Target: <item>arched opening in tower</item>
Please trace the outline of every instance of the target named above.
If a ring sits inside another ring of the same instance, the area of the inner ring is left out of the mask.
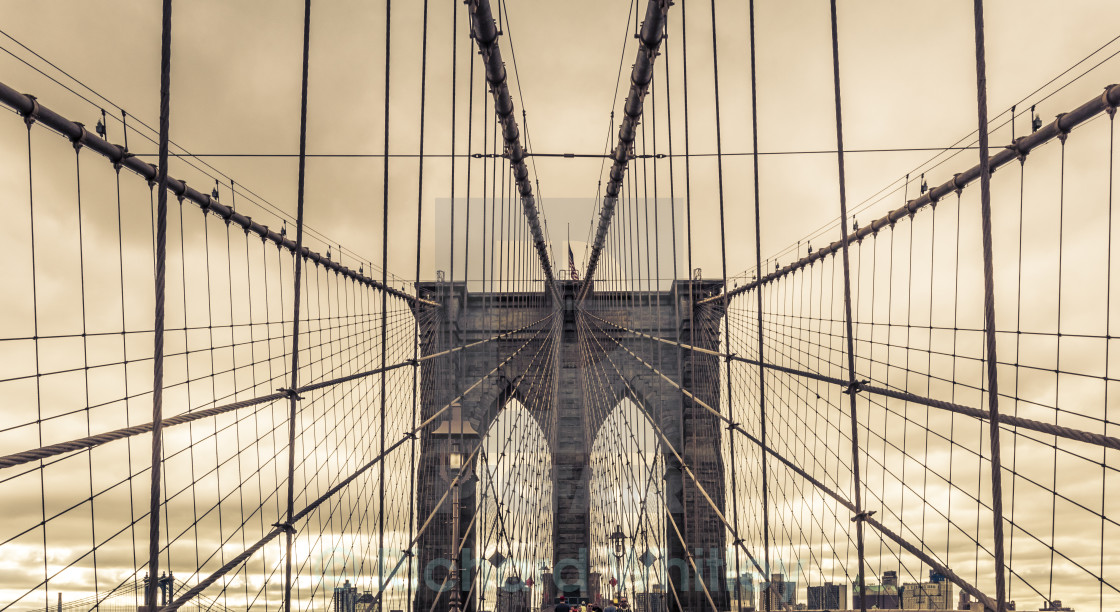
[[[552,530],[552,459],[548,441],[534,416],[517,398],[510,398],[492,422],[483,441],[477,469],[477,520],[474,528],[479,564],[474,595],[477,599],[477,610],[529,610],[533,601],[539,601],[545,582],[542,578],[553,555]]]
[[[664,481],[665,463],[661,453],[658,434],[643,409],[636,400],[627,397],[620,400],[602,422],[590,451],[590,540],[588,586],[593,599],[597,593],[603,601],[625,599],[634,610],[661,610],[668,583],[667,571],[666,510]]]

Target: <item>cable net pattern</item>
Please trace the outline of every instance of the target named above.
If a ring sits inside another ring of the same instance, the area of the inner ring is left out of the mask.
[[[1116,495],[1117,435],[1113,278],[1115,108],[1120,89],[1112,85],[1047,123],[1015,106],[995,117],[990,132],[1012,142],[991,154],[995,325],[986,330],[980,174],[969,135],[837,219],[777,253],[761,253],[767,227],[757,215],[754,235],[743,210],[775,207],[749,180],[790,180],[756,164],[766,152],[721,128],[716,2],[707,16],[655,0],[629,14],[618,84],[631,53],[638,52],[628,91],[620,87],[602,156],[601,179],[582,277],[573,251],[554,257],[505,4],[474,0],[442,13],[448,29],[449,148],[425,154],[429,3],[409,7],[423,29],[417,67],[420,122],[395,118],[394,129],[419,133],[416,154],[383,150],[381,266],[330,239],[172,142],[166,256],[158,262],[155,168],[109,138],[53,111],[50,105],[0,83],[0,101],[15,114],[0,123],[7,256],[0,322],[0,610],[234,609],[447,610],[519,611],[547,607],[557,595],[619,600],[638,611],[820,608],[997,608],[997,575],[1021,609],[1059,600],[1104,610],[1120,608],[1120,568],[1108,545],[1120,538]],[[160,469],[159,576],[147,576],[152,467]],[[1001,462],[994,467],[986,339],[995,336]],[[156,361],[164,368],[162,458],[150,462]],[[404,279],[386,273],[391,230],[415,254]],[[23,62],[88,104],[50,62],[20,44]],[[122,113],[120,136],[158,143],[158,131]],[[755,75],[725,61],[724,79],[753,97]],[[416,215],[389,223],[390,201],[414,196]],[[156,301],[166,306],[163,352],[154,352]],[[424,209],[434,182],[451,193],[434,215]],[[1089,71],[1048,92],[1023,99],[1041,105]],[[166,290],[152,295],[156,265],[166,265]],[[292,532],[292,580],[285,580],[287,532]],[[1030,118],[1031,133],[1015,138],[1016,118]],[[994,546],[996,523],[1004,528],[1002,562]],[[293,349],[299,287],[298,355]],[[152,581],[159,601],[144,601]]]

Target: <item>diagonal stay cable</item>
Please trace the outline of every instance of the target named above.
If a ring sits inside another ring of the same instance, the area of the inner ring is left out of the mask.
[[[652,531],[657,531],[648,512],[648,492],[652,485],[656,495],[665,505],[665,494],[662,488],[654,484],[653,480],[657,473],[655,469],[649,469],[649,474],[644,484],[639,516],[636,522],[639,529],[644,530],[648,527]],[[620,395],[609,386],[603,389],[604,385],[598,374],[601,368],[596,368],[595,381],[599,383],[600,396],[604,396],[610,391],[614,397],[614,405],[618,405],[624,397]],[[623,423],[627,428],[630,439],[635,445],[639,444],[634,431],[634,427],[625,411],[620,411]],[[587,353],[584,363],[591,363],[590,348],[590,342],[586,341],[586,336],[583,332],[586,326],[580,328],[581,346]],[[630,485],[639,479],[634,473],[632,464],[628,461],[626,464]],[[626,575],[625,568],[621,574]],[[605,372],[602,377],[606,377]]]
[[[689,476],[707,502],[720,520],[731,532],[735,539],[733,544],[739,546],[747,555],[752,564],[761,575],[766,575],[765,571],[751,552],[745,545],[736,528],[727,520],[722,511],[714,502],[682,456],[664,433],[660,426],[656,424],[646,408],[641,402],[633,402],[639,407],[650,422],[666,448],[671,452],[678,462],[682,471]],[[602,355],[612,366],[616,373],[635,398],[639,395],[600,342],[596,339]],[[700,403],[706,408],[711,408],[694,397],[694,401]],[[690,393],[677,386],[678,389],[692,397]],[[772,592],[777,595],[776,587],[772,586]],[[581,318],[582,322],[586,329],[587,323]],[[654,373],[661,374],[655,368]],[[629,353],[629,350],[621,347]],[[671,380],[667,381],[672,384]]]
[[[790,374],[830,383],[849,389],[852,385],[843,379],[756,360],[654,336],[607,321],[588,312],[582,311],[588,316],[626,332],[683,349]],[[999,419],[1001,425],[1017,427],[1099,446],[1120,450],[1120,438],[1090,432],[1010,415],[1001,415]],[[866,392],[904,401],[932,407],[984,420],[991,418],[988,411],[893,389],[871,385],[866,381],[856,383],[855,391]],[[713,412],[730,425],[738,425],[713,410]]]
[[[473,383],[467,389],[408,432],[346,478],[335,485],[291,518],[290,524],[294,524],[304,518],[319,506],[397,449],[403,446],[422,430],[451,409],[453,405],[488,379],[513,359],[535,340],[542,330],[538,330],[533,336],[497,365]],[[273,529],[252,546],[228,562],[163,610],[167,612],[174,612],[230,571],[239,566],[272,540],[290,527],[286,526]]]
[[[449,488],[435,505],[427,518],[405,550],[410,551],[419,541],[433,519],[439,512],[451,491],[460,484],[460,478],[470,470],[464,468],[451,483]],[[554,325],[546,341],[541,343],[541,345],[534,354],[530,362],[529,367],[536,363],[538,357],[555,341],[556,329]],[[484,448],[485,440],[480,439],[478,443],[464,462],[464,466],[468,466],[476,460],[475,455],[481,450],[485,454]],[[411,556],[411,552],[404,554],[382,584],[390,582],[402,565],[405,559]],[[519,377],[513,387],[514,391],[519,388],[524,379]],[[384,590],[378,592],[376,597],[379,602]],[[522,417],[524,413],[519,413],[518,420]],[[466,539],[466,533],[463,539],[464,543]]]
[[[187,423],[237,410],[242,408],[285,399],[292,393],[300,394],[360,379],[407,366],[412,366],[529,330],[553,316],[551,314],[520,328],[495,335],[489,338],[414,359],[332,379],[301,386],[293,390],[281,390],[275,393],[230,403],[206,409],[186,412],[163,420],[163,428]],[[0,457],[0,470],[30,462],[101,445],[109,442],[142,434],[152,431],[152,422],[115,430]]]
[[[456,555],[459,555],[464,547],[475,521],[482,513],[476,512],[465,530],[456,550]],[[549,353],[556,349],[559,343],[555,341],[559,333],[558,325],[555,322],[548,341],[548,349]],[[452,574],[448,573],[444,578],[439,588],[437,589],[437,593],[442,593],[447,582]],[[551,371],[546,381],[540,387],[551,386],[553,376]],[[434,612],[439,600],[438,596],[432,602],[429,612]],[[518,388],[524,379],[519,377],[515,383],[514,389]],[[520,413],[515,421],[515,425],[520,419],[524,413]],[[508,491],[509,483],[507,482],[503,490]],[[473,584],[471,591],[473,593]],[[536,356],[533,357],[535,362]]]
[[[855,512],[855,505],[778,452],[766,445],[756,437],[729,420],[712,407],[650,364],[643,360],[616,340],[605,334],[602,334],[616,344],[636,360],[697,404],[710,412],[728,424],[728,429],[739,432],[762,449],[767,454],[772,456],[788,468],[807,480],[819,489],[850,510]],[[937,571],[992,609],[995,605],[993,600],[924,550],[906,540],[872,517],[863,519],[882,534],[928,564]],[[734,527],[729,524],[698,482],[695,484],[723,522],[739,539]]]

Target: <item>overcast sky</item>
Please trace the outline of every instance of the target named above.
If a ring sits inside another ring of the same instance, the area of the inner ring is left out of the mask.
[[[862,1],[841,3],[839,20],[847,148],[946,147],[975,128],[971,3],[961,0],[914,2]],[[298,4],[189,2],[175,6],[171,136],[179,144],[196,153],[293,153],[297,152],[301,8]],[[535,152],[601,153],[606,139],[620,60],[626,73],[633,61],[634,39],[625,35],[629,2],[576,1],[563,3],[509,2],[509,35],[501,40],[508,65],[516,54],[521,96],[513,89],[519,111],[523,99]],[[48,2],[11,9],[3,29],[150,125],[157,124],[159,11],[151,2],[112,5]],[[381,149],[384,10],[378,3],[341,1],[318,3],[313,12],[309,147],[311,153],[379,153]],[[834,149],[827,5],[815,0],[758,4],[760,149],[767,152]],[[987,3],[990,114],[994,117],[1114,37],[1116,5],[1098,0],[1062,3],[994,1]],[[379,159],[319,159],[309,163],[307,223],[368,259],[379,259]],[[764,158],[762,168],[764,258],[797,241],[835,216],[835,159],[827,154]],[[569,222],[575,241],[587,238],[601,160],[538,158],[535,163],[551,238],[562,243]],[[749,99],[744,2],[718,2],[724,152],[750,151]],[[393,7],[392,152],[417,152],[421,2],[399,2]],[[714,153],[709,6],[689,5],[690,151]],[[431,4],[426,149],[429,154],[449,152],[451,5]],[[295,159],[210,159],[209,162],[288,213],[294,213]],[[853,208],[934,155],[930,152],[850,154],[848,158],[849,199]],[[4,58],[6,81],[21,91],[36,92],[66,115],[95,124],[98,111],[41,78],[8,56]],[[748,157],[725,159],[729,227],[752,243]],[[402,229],[415,228],[415,159],[392,162],[390,223]],[[1107,65],[1039,107],[1045,120],[1078,104],[1110,80]],[[697,160],[693,165],[693,195],[701,221],[712,216],[714,162]],[[449,195],[447,160],[427,160],[424,208]],[[390,267],[399,275],[412,268],[410,238],[391,241]],[[684,150],[681,99],[675,99],[674,151]],[[465,39],[458,43],[460,85],[464,87],[470,50]],[[950,164],[928,178],[939,183],[975,160]],[[752,254],[745,246],[729,258],[744,269]],[[466,90],[458,98],[459,129],[466,123]],[[718,265],[714,252],[699,257],[706,268]],[[131,143],[133,152],[155,152],[155,145]],[[582,198],[582,205],[566,200],[551,207],[549,198]],[[993,136],[993,145],[1010,140],[1006,129]],[[680,53],[680,40],[669,39],[670,54]],[[112,122],[110,135],[120,140],[119,124]],[[172,172],[192,179],[188,170],[173,166]],[[466,153],[465,133],[455,145]],[[682,63],[673,55],[674,75]],[[783,212],[794,205],[796,219]]]
[[[939,148],[970,143],[977,124],[971,1],[848,0],[839,4],[839,29],[849,205],[862,225],[915,196],[922,172],[932,186],[975,164],[975,151],[939,155]],[[171,138],[187,152],[251,156],[201,158],[223,174],[222,201],[228,203],[228,176],[239,186],[238,210],[274,228],[295,217],[296,158],[252,156],[297,153],[302,2],[180,0],[174,11]],[[757,2],[759,150],[766,153],[760,168],[762,255],[784,264],[804,254],[806,240],[821,246],[838,238],[835,146],[828,3],[821,0]],[[101,4],[72,0],[29,3],[6,1],[1,29],[0,80],[87,127],[109,110],[109,141],[124,143],[118,107],[151,126],[158,124],[159,3],[137,0]],[[611,112],[619,113],[635,51],[629,0],[508,1],[503,47],[519,121],[524,108],[533,152],[597,154],[616,138],[608,132]],[[1030,131],[1026,108],[1035,103],[1044,122],[1077,106],[1120,78],[1117,42],[1120,4],[1103,0],[990,0],[986,3],[989,105],[995,148],[1010,142],[1009,108],[1018,102],[1015,135]],[[308,145],[311,154],[380,154],[383,140],[384,4],[370,1],[332,0],[313,4]],[[381,265],[381,158],[312,158],[308,164],[306,223],[317,231],[308,241],[319,252],[331,245],[349,267]],[[451,153],[451,104],[456,101],[456,154],[483,152],[481,71],[475,67],[473,143],[467,147],[468,70],[474,54],[461,1],[430,2],[424,151],[432,156]],[[1026,207],[1043,239],[1025,256],[1040,279],[1053,275],[1056,252],[1074,261],[1098,262],[1108,225],[1102,192],[1106,123],[1088,126],[1097,139],[1071,153],[1067,197],[1082,220],[1060,241],[1045,233],[1056,217],[1051,179],[1060,161],[1053,146],[1037,155],[1049,181],[1028,193]],[[668,54],[673,110],[673,152],[685,151],[681,13],[687,9],[689,152],[715,153],[711,7],[705,2],[679,2],[672,8]],[[558,269],[565,266],[568,227],[580,269],[594,219],[602,159],[534,158],[534,183]],[[751,152],[746,3],[719,0],[716,7],[723,152]],[[1100,266],[1068,271],[1070,285],[1023,282],[1027,295],[1004,299],[1005,309],[1026,303],[1022,320],[1049,334],[1057,324],[1101,336],[1113,303],[1101,300]],[[419,144],[422,2],[393,3],[390,152],[415,155]],[[400,156],[390,166],[389,268],[398,287],[412,280],[415,251],[418,159]],[[729,276],[755,266],[751,158],[741,154],[723,159]],[[694,262],[709,277],[720,277],[715,159],[707,156],[690,161]],[[448,251],[436,242],[449,231],[450,163],[444,156],[424,161],[422,278],[449,268]],[[72,154],[63,140],[39,135],[45,167],[68,179],[36,186],[41,213],[57,237],[72,231],[65,210],[51,205],[72,198]],[[24,217],[26,140],[18,117],[3,115],[0,126],[0,193],[17,193]],[[28,336],[25,286],[14,281],[3,301],[6,337]],[[90,244],[112,246],[118,219],[108,212],[87,217]],[[1096,586],[1072,569],[1081,593],[1054,593],[1081,610],[1097,608]],[[111,175],[103,167],[82,179],[94,182],[86,205],[112,202]],[[59,291],[46,309],[71,307],[73,278],[48,272],[46,287]],[[27,373],[29,352],[6,342],[4,378]],[[214,179],[174,159],[169,172],[207,193]],[[1064,370],[1101,372],[1099,353],[1087,348],[1064,361]],[[1053,412],[1053,386],[1041,380],[1022,394]],[[1098,419],[1114,415],[1093,390],[1080,390],[1087,413]],[[125,245],[142,263],[150,236],[126,230]],[[1066,549],[1093,548],[1100,536],[1072,532]],[[1101,492],[1100,472],[1070,476],[1091,493]],[[659,152],[668,152],[663,96],[658,105]],[[3,236],[16,253],[29,238],[13,224]],[[454,196],[467,194],[466,160],[458,161]],[[153,155],[156,146],[130,131],[130,150]],[[472,160],[471,197],[479,197],[483,160]],[[83,315],[71,313],[52,323],[72,334]],[[1019,195],[1010,170],[997,177],[1008,198]],[[3,452],[25,450],[30,442],[8,433]],[[682,168],[676,162],[676,211],[683,208]],[[85,419],[51,435],[85,435]],[[1069,294],[1060,318],[1051,298],[1063,290]],[[139,178],[127,180],[133,197],[147,198]],[[16,58],[20,57],[76,91],[71,93]],[[457,46],[457,90],[452,89],[452,40]],[[1046,363],[1056,351],[1047,344],[1033,351]],[[664,255],[670,233],[663,231],[653,249]],[[868,321],[876,318],[875,297],[863,302]],[[53,346],[60,364],[77,349]],[[136,312],[150,310],[138,285]],[[859,149],[932,149],[861,153]],[[683,225],[677,225],[679,245],[688,243]],[[26,388],[2,396],[26,400]],[[20,413],[10,422],[28,422],[35,415]],[[937,298],[925,294],[916,301],[933,306]],[[1115,564],[1104,575],[1120,582]],[[1050,81],[1098,50],[1089,61]],[[83,153],[90,168],[104,163]],[[663,173],[659,197],[669,196]],[[997,243],[997,257],[1013,248]],[[1000,319],[1011,330],[1019,319]],[[663,79],[664,54],[656,71]],[[28,268],[26,256],[13,269]]]

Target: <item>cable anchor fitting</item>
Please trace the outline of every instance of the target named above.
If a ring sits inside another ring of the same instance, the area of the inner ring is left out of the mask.
[[[1023,136],[1017,138],[1009,145],[1006,148],[1011,150],[1015,155],[1017,160],[1020,162],[1021,166],[1024,165],[1027,157],[1027,152],[1020,147],[1021,142],[1027,137]]]
[[[86,131],[85,125],[80,122],[74,122],[74,124],[78,126],[79,130],[78,135],[74,138],[69,138],[76,152],[80,151],[83,145],[82,143],[82,139]]]
[[[278,388],[277,391],[282,393],[290,399],[303,400],[302,396],[297,393],[295,389],[289,388]]]
[[[1111,103],[1109,98],[1109,94],[1113,88],[1117,87],[1117,84],[1112,84],[1105,87],[1101,98],[1106,107],[1105,111],[1112,120],[1116,112],[1116,105]]]
[[[851,518],[851,522],[862,522],[866,521],[872,517],[877,511],[872,510],[870,511],[865,511],[857,514]]]
[[[1058,137],[1059,141],[1064,145],[1069,134],[1071,130],[1064,129],[1061,124],[1061,119],[1068,113],[1061,113],[1056,116],[1054,123],[1057,128],[1059,132]]]
[[[172,188],[169,181],[167,187],[172,193],[176,198],[180,206],[182,205],[185,196],[187,192],[187,180],[181,180],[183,187],[183,192],[176,194]],[[226,222],[227,226],[229,222],[227,218]]]
[[[296,534],[296,530],[292,524],[287,522],[278,522],[271,525],[281,530],[282,532],[294,535]]]
[[[864,380],[860,381],[853,381],[848,384],[845,389],[843,393],[849,395],[853,395],[857,394],[862,391],[862,387],[870,382],[869,380]]]
[[[40,106],[35,95],[28,94],[24,94],[31,102],[32,108],[23,118],[28,130],[30,130],[31,126],[37,119],[38,114],[40,110]]]

